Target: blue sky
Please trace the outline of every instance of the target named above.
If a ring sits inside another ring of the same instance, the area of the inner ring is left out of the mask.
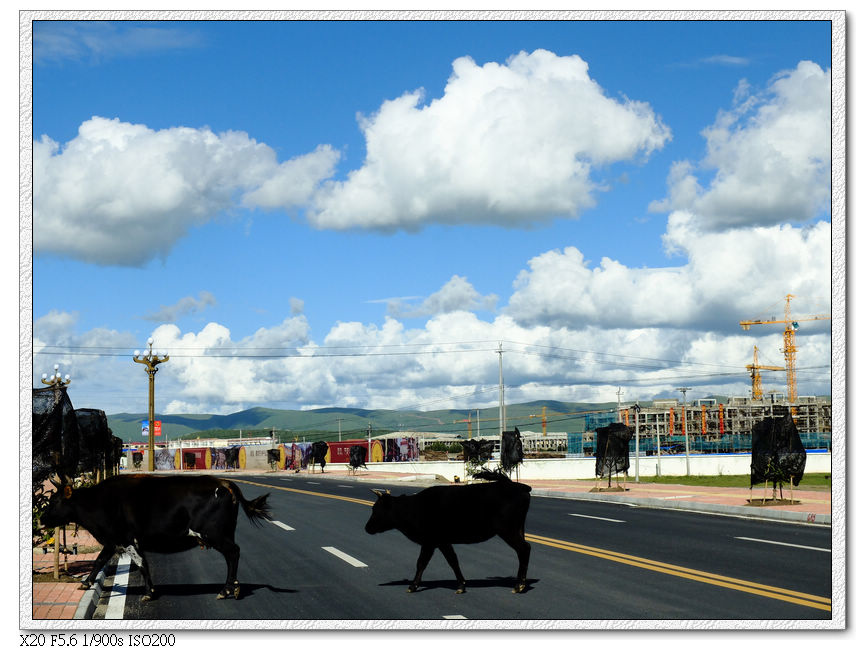
[[[754,344],[764,364],[783,365],[780,325],[740,330],[738,320],[781,315],[784,295],[793,292],[796,315],[828,313],[831,299],[829,215],[831,24],[825,21],[326,21],[36,22],[33,31],[34,248],[33,265],[34,378],[58,364],[73,377],[73,403],[114,412],[146,409],[146,376],[130,357],[151,336],[172,357],[157,376],[158,411],[224,413],[252,407],[472,408],[497,404],[498,342],[502,341],[508,401],[546,399],[610,401],[621,385],[626,400],[677,396],[676,386],[693,386],[693,394],[747,395]],[[829,324],[803,321],[799,336],[799,394],[830,393]],[[784,376],[767,373],[763,384],[783,391]]]

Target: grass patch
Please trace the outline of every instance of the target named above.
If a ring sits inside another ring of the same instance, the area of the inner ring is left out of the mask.
[[[640,483],[654,483],[712,487],[750,487],[750,475],[685,476],[644,476],[640,475]],[[821,473],[804,474],[800,483],[795,489],[831,489],[831,474]],[[629,482],[633,482],[633,476],[629,476]],[[754,486],[759,488],[759,484]]]

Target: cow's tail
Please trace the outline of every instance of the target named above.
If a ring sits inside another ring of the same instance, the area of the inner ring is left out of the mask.
[[[245,499],[237,485],[233,483],[230,483],[232,493],[235,495],[243,510],[253,525],[262,526],[262,520],[272,520],[272,516],[269,505],[267,501],[269,494],[265,494],[250,500]]]
[[[501,469],[493,470],[484,469],[476,473],[471,477],[475,479],[500,482],[505,482],[524,489],[526,491],[531,491],[531,486],[521,483],[512,481]]]

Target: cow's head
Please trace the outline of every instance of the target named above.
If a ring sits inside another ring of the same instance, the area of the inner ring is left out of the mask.
[[[73,489],[71,484],[65,477],[61,479],[53,477],[49,479],[56,489],[51,495],[47,504],[40,517],[40,521],[41,525],[47,528],[52,528],[65,525],[71,522],[75,511],[72,503]]]
[[[371,515],[365,527],[365,531],[370,534],[374,534],[393,529],[395,525],[393,518],[393,499],[389,491],[375,490],[371,490],[378,496],[377,500],[373,505]]]

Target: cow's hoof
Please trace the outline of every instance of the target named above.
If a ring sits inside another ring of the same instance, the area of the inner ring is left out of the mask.
[[[458,594],[462,594],[466,592],[466,590],[465,586],[459,586],[456,591],[455,593]]]
[[[516,585],[512,591],[512,593],[525,593],[527,590],[527,586],[525,583],[521,583],[517,585]]]
[[[408,593],[412,593],[416,592],[418,587],[415,585],[410,585],[407,590]]]
[[[83,582],[79,585],[78,589],[81,590],[85,590],[89,589],[92,585],[88,582]]]
[[[146,592],[141,598],[141,602],[148,602],[154,599],[156,593],[152,592],[148,594]]]
[[[236,585],[233,592],[233,596],[235,600],[239,600],[240,598],[240,594],[241,590],[239,585]]]

